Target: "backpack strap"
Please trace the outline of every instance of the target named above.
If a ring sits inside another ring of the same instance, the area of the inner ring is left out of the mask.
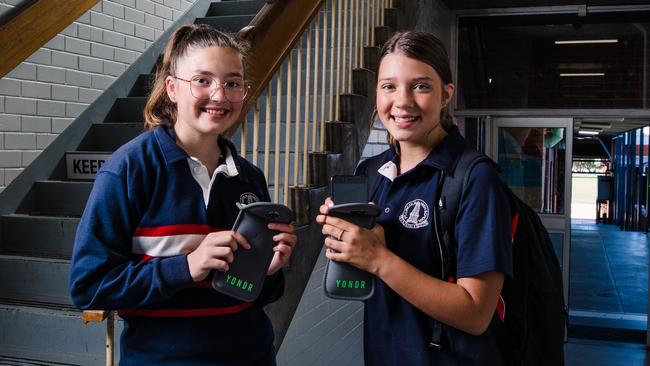
[[[445,254],[442,259],[444,272],[442,274],[442,280],[452,282],[456,282],[456,257],[455,253],[456,247],[456,243],[454,235],[455,229],[455,224],[461,200],[471,171],[476,164],[483,161],[493,162],[490,158],[472,148],[469,148],[464,150],[456,162],[450,174],[441,173],[439,185],[440,189],[438,203],[433,205],[438,215],[433,215],[438,219],[435,223],[443,236],[435,238],[440,244]],[[432,338],[429,343],[429,347],[437,349],[441,348],[441,342],[442,326],[440,322],[434,319],[433,324]],[[435,248],[435,243],[431,243]]]
[[[461,200],[471,172],[475,165],[484,161],[493,162],[490,158],[483,154],[473,149],[466,149],[458,159],[451,173],[447,174],[442,173],[440,187],[439,199],[436,208],[439,213],[440,226],[442,235],[442,241],[447,252],[446,270],[443,274],[443,279],[448,280],[456,280],[449,276],[455,276],[455,254],[456,244],[454,235],[455,231],[455,225]]]

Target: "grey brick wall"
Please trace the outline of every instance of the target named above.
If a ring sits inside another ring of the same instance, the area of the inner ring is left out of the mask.
[[[366,144],[362,153],[362,160],[367,158],[378,154],[388,149],[389,147],[386,137],[387,137],[387,132],[383,125],[379,119],[377,119],[374,124],[369,136]]]
[[[0,191],[7,185],[92,102],[156,39],[197,0],[102,0],[0,80]],[[0,15],[4,14],[23,0],[0,0]]]

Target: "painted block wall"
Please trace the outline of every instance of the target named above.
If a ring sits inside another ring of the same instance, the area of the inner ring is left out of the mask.
[[[0,80],[0,192],[91,103],[177,19],[197,0],[102,0]],[[25,0],[0,0],[0,16],[19,4]]]
[[[363,303],[359,301],[350,301],[329,299],[325,296],[323,288],[323,276],[327,260],[323,248],[312,273],[282,345],[278,351],[277,358],[278,365],[285,366],[334,365],[363,366]],[[300,243],[304,245],[312,245],[317,243]]]

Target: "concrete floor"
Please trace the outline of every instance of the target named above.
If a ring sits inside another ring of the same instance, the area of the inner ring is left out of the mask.
[[[582,327],[581,334],[571,333],[565,348],[566,364],[571,365],[607,366],[612,365],[650,365],[650,357],[644,343],[647,326],[648,278],[648,250],[650,242],[647,235],[643,233],[620,231],[616,225],[597,224],[592,220],[573,220],[572,229],[569,298],[570,316],[569,327]],[[592,337],[600,338],[601,340],[585,339]]]
[[[604,312],[647,314],[648,286],[648,252],[649,242],[648,237],[645,233],[620,231],[616,225],[595,224],[593,220],[573,220],[571,237],[570,284],[569,292],[570,306],[571,310],[586,310]]]
[[[635,366],[650,365],[649,355],[644,345],[618,342],[598,341],[570,338],[568,342],[565,346],[565,362],[566,366]]]

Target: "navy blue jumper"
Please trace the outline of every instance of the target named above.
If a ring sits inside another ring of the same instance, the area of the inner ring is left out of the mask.
[[[160,125],[153,131],[145,132],[117,150],[99,171],[78,228],[71,266],[70,291],[74,304],[82,309],[113,309],[125,320],[120,342],[120,365],[274,365],[273,331],[270,321],[263,311],[262,306],[279,298],[285,285],[282,271],[266,280],[263,292],[255,303],[243,302],[212,290],[209,277],[203,282],[194,283],[189,272],[187,254],[196,248],[208,233],[231,228],[238,213],[236,202],[250,203],[256,200],[270,201],[264,176],[259,169],[238,155],[234,146],[227,139],[220,137],[219,142],[223,155],[211,188],[209,202],[205,204],[202,188],[192,175],[186,152],[176,144],[173,129]]]
[[[397,175],[399,158],[392,148],[361,163],[355,174],[365,174],[367,166],[378,166],[380,183],[370,199],[384,209],[377,221],[385,230],[385,239],[389,249],[404,260],[430,276],[441,278],[443,271],[441,258],[445,249],[443,243],[438,243],[438,237],[442,238],[442,233],[436,234],[434,205],[438,205],[440,175],[450,173],[466,145],[456,126],[452,126],[445,137],[422,162],[407,172]],[[446,325],[442,327],[442,350],[429,348],[434,323],[431,318],[402,298],[383,282],[378,279],[375,294],[365,302],[364,318],[364,353],[367,366],[384,365],[502,365],[502,360],[494,338],[494,328],[500,325],[494,320],[485,333],[477,337]],[[471,172],[466,195],[462,197],[455,226],[456,250],[456,273],[446,274],[456,278],[469,277],[492,271],[501,272],[508,276],[512,276],[511,226],[509,205],[495,169],[488,163],[479,163]]]

